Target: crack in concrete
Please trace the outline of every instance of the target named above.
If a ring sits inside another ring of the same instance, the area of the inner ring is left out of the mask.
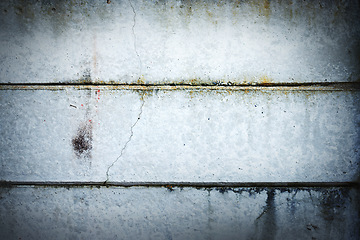
[[[137,118],[133,125],[132,125],[130,129],[130,133],[131,133],[128,139],[122,148],[120,154],[116,159],[108,168],[106,172],[106,179],[104,183],[105,185],[109,180],[109,172],[110,170],[118,160],[122,157],[125,150],[127,146],[131,141],[134,133],[133,130],[135,126],[136,126],[140,119],[143,111],[143,107],[145,102],[144,98],[142,98],[142,103],[140,109],[140,113],[139,113]]]
[[[268,209],[269,210],[271,209],[268,207],[266,207],[261,214],[257,217],[255,221],[259,220],[266,212],[267,214]]]
[[[139,60],[139,76],[138,80],[142,79],[141,78],[142,66],[142,62],[139,54],[137,50],[137,44],[135,31],[136,21],[136,17],[137,15],[134,7],[131,1],[129,0],[128,0],[134,14],[133,18],[133,22],[132,31],[134,39],[134,49],[137,56]]]

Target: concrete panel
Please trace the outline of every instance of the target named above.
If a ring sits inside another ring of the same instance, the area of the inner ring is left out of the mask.
[[[359,233],[359,199],[358,192],[353,189],[323,188],[306,189],[238,188],[225,190],[221,189],[209,189],[177,188],[170,190],[163,188],[69,188],[29,188],[0,188],[0,238],[9,240],[16,239],[271,239],[328,239],[345,240],[358,239]]]
[[[197,182],[210,181],[260,182],[273,181],[277,182],[318,181],[353,181],[358,177],[360,156],[360,128],[359,91],[343,91],[277,90],[265,88],[240,88],[231,90],[190,88],[179,90],[164,89],[142,90],[90,86],[79,89],[75,87],[63,87],[56,90],[1,90],[0,101],[0,179],[10,181],[146,181],[193,181]]]
[[[93,1],[11,0],[0,3],[0,239],[359,239],[360,212],[359,207],[360,139],[360,34],[359,1],[272,1],[262,0],[240,1],[207,1],[97,0]]]
[[[21,1],[14,0],[0,2],[0,83],[49,83],[66,82],[131,83],[243,84],[254,83],[266,84],[270,83],[335,82],[357,81],[360,76],[360,43],[360,20],[358,16],[360,9],[358,1],[267,1],[260,0],[246,1],[152,1],[145,0],[117,1],[48,1]]]

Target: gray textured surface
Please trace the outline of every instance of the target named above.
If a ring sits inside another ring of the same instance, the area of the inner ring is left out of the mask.
[[[159,83],[204,83],[225,82],[240,83],[357,81],[359,77],[359,57],[360,21],[358,15],[360,9],[358,1],[243,1],[149,1],[145,0],[113,1],[108,5],[105,0],[75,2],[49,1],[1,1],[0,8],[0,83],[13,82],[78,82]]]
[[[290,189],[283,191],[271,189],[252,189],[246,188],[229,190],[224,192],[220,189],[203,189],[177,188],[172,191],[162,188],[105,188],[79,188],[27,188],[1,189],[0,202],[0,238],[5,239],[147,239],[338,239],[358,239],[359,229],[359,219],[357,206],[359,199],[356,191],[347,189],[318,189],[306,190]]]
[[[40,90],[2,90],[0,101],[0,130],[1,164],[0,175],[2,180],[35,181],[105,181],[108,175],[110,181],[282,181],[351,181],[357,178],[359,169],[359,125],[360,121],[359,100],[359,91],[278,91],[274,90],[226,91],[215,90],[207,91],[164,90],[146,91],[114,90],[95,87],[91,90],[80,90],[70,87],[60,91]]]
[[[359,181],[360,145],[360,34],[359,1],[269,1],[265,0],[235,1],[159,1],[141,0],[105,1],[8,0],[0,3],[0,239],[271,239],[360,239],[359,184],[346,181]],[[203,188],[204,184],[218,185],[240,182],[236,188]],[[178,187],[167,186],[175,181]],[[186,181],[188,187],[179,187]]]

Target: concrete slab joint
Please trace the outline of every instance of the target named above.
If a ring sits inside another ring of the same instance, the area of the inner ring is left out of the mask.
[[[7,0],[0,2],[0,239],[220,239],[313,239],[360,240],[360,209],[360,2],[356,0],[329,1],[235,0],[96,0],[68,1],[46,0]]]

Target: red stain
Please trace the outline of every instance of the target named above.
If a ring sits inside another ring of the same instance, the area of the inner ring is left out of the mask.
[[[100,100],[100,90],[97,91],[97,97],[98,95],[97,99]]]
[[[90,123],[92,120],[89,120]]]
[[[83,106],[83,104],[80,105]]]

